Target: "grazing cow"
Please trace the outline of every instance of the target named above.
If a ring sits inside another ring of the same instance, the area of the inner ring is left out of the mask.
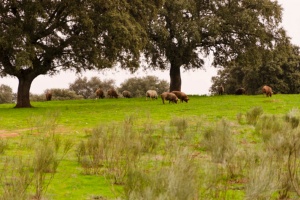
[[[52,93],[51,90],[47,90],[45,94],[46,100],[47,101],[51,101],[52,97]]]
[[[235,92],[236,95],[242,95],[246,93],[246,90],[243,88],[238,88]]]
[[[186,101],[184,102],[188,103],[189,99],[187,95],[184,93],[180,91],[172,91],[171,93],[175,94],[177,97],[177,98],[181,100],[181,102]]]
[[[266,85],[264,86],[263,86],[262,90],[263,94],[266,94],[266,97],[271,97],[273,93],[272,90],[272,88]]]
[[[156,91],[154,90],[148,90],[146,93],[146,100],[149,98],[153,99],[157,99],[158,96]]]
[[[173,102],[177,104],[178,99],[176,95],[173,93],[167,92],[165,92],[161,94],[161,96],[163,104],[165,104],[165,102],[163,101],[168,100],[168,101],[170,102],[168,103]]]
[[[103,99],[105,97],[104,92],[101,88],[98,88],[95,93],[97,94],[95,95],[99,98],[98,99],[102,98]]]
[[[131,98],[132,96],[131,97],[131,92],[126,90],[125,89],[122,93],[123,97],[126,98]]]
[[[218,93],[219,95],[223,95],[224,91],[224,89],[223,85],[221,85],[217,87]]]
[[[107,96],[111,98],[118,98],[118,94],[117,94],[116,90],[112,89],[109,89],[107,92]]]

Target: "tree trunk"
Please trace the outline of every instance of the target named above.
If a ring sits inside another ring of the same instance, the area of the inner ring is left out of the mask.
[[[16,108],[28,108],[32,107],[30,103],[30,90],[31,84],[34,79],[33,77],[32,77],[28,74],[24,74],[18,77],[19,82],[17,94],[17,103],[15,107]]]
[[[173,91],[181,91],[181,79],[180,66],[175,65],[171,63],[170,74],[170,92]]]

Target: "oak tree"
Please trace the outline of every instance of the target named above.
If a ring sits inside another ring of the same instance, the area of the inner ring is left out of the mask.
[[[272,46],[280,36],[280,29],[279,24],[281,20],[282,9],[277,1],[267,0],[262,1],[252,0],[166,0],[162,8],[160,9],[156,19],[149,23],[148,30],[148,34],[151,39],[145,51],[145,55],[150,66],[154,68],[164,69],[169,69],[170,75],[170,90],[181,90],[181,68],[186,70],[191,69],[203,68],[204,64],[204,56],[213,55],[214,59],[213,66],[224,66],[229,62],[253,46],[259,46],[263,48],[272,48]]]
[[[31,107],[29,96],[30,87],[32,82],[37,76],[47,74],[51,75],[63,70],[72,69],[79,73],[84,70],[110,68],[117,63],[122,67],[133,71],[139,67],[138,63],[140,55],[140,50],[143,49],[147,39],[145,29],[145,24],[161,4],[160,0],[44,0],[29,1],[17,0],[2,0],[0,6],[0,76],[5,76],[9,75],[17,78],[19,82],[17,94],[17,103],[15,107]]]

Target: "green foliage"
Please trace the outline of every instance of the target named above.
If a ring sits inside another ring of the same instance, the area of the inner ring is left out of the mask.
[[[162,5],[162,1],[149,1],[141,3],[124,0],[125,1],[114,0],[107,2],[103,0],[88,0],[84,1],[21,1],[16,3],[15,1],[3,1],[0,7],[0,16],[2,24],[7,24],[0,27],[0,55],[0,76],[12,75],[19,79],[20,88],[16,107],[31,107],[29,99],[29,92],[32,81],[38,76],[42,74],[55,74],[58,70],[71,69],[77,72],[94,69],[113,68],[117,61],[122,68],[134,71],[139,67],[140,52],[145,47],[148,38],[146,33],[145,26],[155,14],[157,9]]]
[[[0,103],[12,103],[13,99],[13,95],[12,88],[6,85],[2,84],[0,86]]]
[[[126,90],[130,91],[133,97],[144,97],[148,89],[149,90],[156,90],[158,94],[160,94],[166,91],[169,91],[169,85],[167,81],[163,80],[159,80],[159,78],[154,76],[145,76],[147,77],[137,78],[130,78],[126,80],[122,83],[118,89],[121,92],[125,90]]]
[[[242,87],[246,88],[248,94],[257,94],[261,93],[261,87],[266,84],[271,86],[276,93],[291,94],[296,94],[300,92],[299,73],[300,73],[299,68],[300,58],[299,47],[292,45],[290,41],[284,35],[277,43],[274,49],[263,49],[259,47],[253,47],[243,54],[239,55],[236,59],[218,71],[218,75],[212,78],[213,83],[210,90],[213,91],[214,88],[222,83],[225,87],[225,91],[229,94],[234,94],[236,89]]]
[[[153,22],[149,23],[148,34],[151,39],[147,45],[145,54],[148,62],[153,68],[168,69],[170,64],[170,86],[171,90],[180,90],[181,86],[180,68],[189,69],[202,68],[204,64],[204,57],[213,54],[213,65],[228,68],[228,62],[233,60],[238,56],[242,56],[248,51],[252,53],[253,48],[272,48],[272,44],[278,42],[273,38],[277,38],[284,34],[280,29],[281,9],[277,2],[269,0],[261,2],[245,0],[218,1],[220,0],[198,1],[194,0],[190,1],[186,0],[166,0]]]
[[[81,99],[84,98],[80,95],[77,95],[74,91],[67,89],[52,88],[51,90],[52,92],[52,99],[55,100],[66,100],[77,99]]]

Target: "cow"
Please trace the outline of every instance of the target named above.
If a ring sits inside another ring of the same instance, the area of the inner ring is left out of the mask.
[[[45,93],[46,101],[51,101],[52,97],[52,91],[51,90],[47,90]]]
[[[246,93],[246,90],[243,88],[238,88],[235,92],[236,95],[242,95]]]
[[[149,98],[153,99],[157,99],[158,96],[156,91],[154,90],[148,90],[146,93],[146,100]]]
[[[165,100],[167,100],[170,102],[168,103],[173,102],[177,104],[178,98],[174,93],[169,92],[165,92],[161,94],[161,96],[163,104],[165,104]]]
[[[98,99],[102,98],[103,99],[105,97],[104,92],[101,88],[98,88],[95,93],[97,94],[95,95],[99,98]]]
[[[131,98],[132,96],[130,91],[124,90],[122,93],[123,97],[126,98]]]
[[[272,90],[273,89],[269,86],[265,85],[262,87],[262,93],[267,95],[265,96],[267,97],[271,97],[273,93]]]
[[[187,95],[183,92],[179,91],[172,91],[171,93],[175,94],[176,95],[178,99],[181,99],[179,100],[183,103],[184,100],[187,104],[189,100],[189,99]]]
[[[115,89],[109,89],[107,92],[107,96],[111,98],[118,98],[118,95]]]
[[[223,85],[221,85],[217,87],[217,91],[219,95],[223,95],[224,91],[224,89]]]

